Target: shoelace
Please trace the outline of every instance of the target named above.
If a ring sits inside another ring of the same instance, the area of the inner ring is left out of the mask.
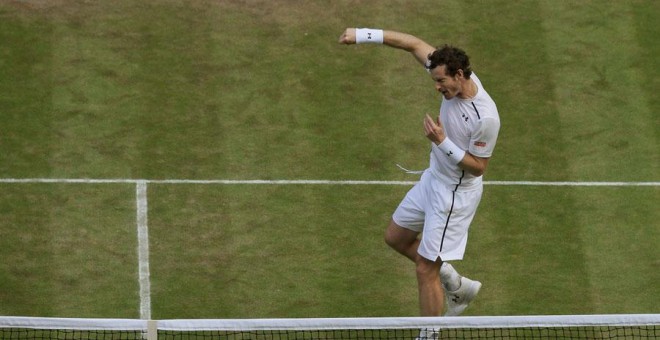
[[[405,172],[405,173],[410,174],[421,174],[425,171],[423,170],[411,170],[407,169],[402,166],[398,164],[396,164],[397,167]]]

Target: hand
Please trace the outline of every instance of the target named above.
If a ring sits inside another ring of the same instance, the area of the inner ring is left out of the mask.
[[[354,28],[347,28],[340,37],[339,39],[339,43],[348,45],[357,43],[356,42],[356,29]]]
[[[435,121],[427,114],[424,120],[424,126],[426,137],[430,140],[436,144],[442,143],[446,137],[444,131],[442,124],[439,119],[439,116]]]

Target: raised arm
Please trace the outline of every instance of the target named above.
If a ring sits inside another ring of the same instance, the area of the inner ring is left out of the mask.
[[[420,64],[425,65],[429,54],[433,52],[436,49],[424,41],[410,34],[386,30],[382,30],[382,41],[378,40],[378,42],[391,47],[404,50],[411,53]],[[358,38],[356,33],[365,34],[369,31],[379,33],[380,30],[365,29],[347,28],[339,38],[339,43],[348,45],[357,43]],[[358,32],[358,30],[363,30],[362,32]]]

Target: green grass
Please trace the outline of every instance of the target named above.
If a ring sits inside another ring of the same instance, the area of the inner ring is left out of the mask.
[[[659,290],[653,281],[658,279],[657,243],[658,233],[657,223],[658,213],[654,203],[658,201],[658,190],[645,188],[606,188],[486,187],[483,201],[492,203],[482,205],[473,225],[466,264],[471,271],[483,272],[485,299],[470,309],[477,315],[494,314],[502,315],[632,313],[653,313],[657,311],[653,305]]]
[[[135,211],[131,185],[1,184],[3,196],[0,202],[0,213],[3,217],[0,232],[0,245],[3,260],[0,264],[0,299],[2,303],[0,314],[8,315],[86,317],[138,317],[136,307],[139,303],[137,275],[137,245],[135,225]]]
[[[373,219],[384,220],[388,217],[382,206],[394,207],[397,203],[392,194],[405,193],[405,187],[369,187],[365,188],[324,186],[316,187],[262,186],[218,186],[196,185],[182,188],[165,185],[153,185],[151,205],[150,234],[152,238],[152,256],[154,312],[162,318],[189,317],[268,317],[274,315],[285,317],[368,315],[372,316],[403,315],[416,312],[412,266],[388,251],[381,239],[382,227]],[[402,276],[396,281],[385,279],[395,274]],[[360,201],[361,210],[352,210]],[[357,236],[367,234],[376,236],[367,238]],[[246,214],[234,214],[243,210]]]
[[[451,43],[467,49],[475,70],[499,107],[503,128],[485,179],[509,181],[659,181],[658,26],[660,7],[655,1],[435,1],[360,3],[352,1],[315,2],[273,1],[117,1],[107,2],[63,1],[0,2],[0,178],[265,179],[416,180],[396,169],[395,163],[420,170],[428,164],[428,144],[421,127],[423,114],[437,112],[439,98],[426,74],[408,54],[379,46],[340,46],[335,42],[346,26],[388,27],[415,34],[434,44]],[[414,266],[383,245],[382,234],[390,215],[408,188],[404,186],[213,185],[150,184],[148,188],[152,311],[153,318],[203,318],[409,316],[418,314]],[[657,313],[660,280],[658,187],[559,187],[487,186],[471,231],[466,257],[457,268],[485,285],[467,315],[641,313]],[[1,184],[0,214],[0,315],[139,318],[134,184]]]

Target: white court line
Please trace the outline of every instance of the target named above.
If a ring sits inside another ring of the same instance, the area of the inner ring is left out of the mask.
[[[148,225],[147,181],[137,181],[136,186],[137,221],[138,247],[139,280],[140,292],[140,318],[144,320],[151,320],[151,315],[150,277],[149,262],[149,248]]]
[[[221,180],[223,179],[211,180],[173,179],[156,180],[140,179],[68,179],[46,178],[0,178],[0,183],[67,183],[90,184],[136,184],[140,183],[151,184],[207,184],[248,185],[414,185],[418,181],[351,180]],[[660,186],[660,182],[655,181],[633,182],[614,182],[598,181],[594,182],[576,181],[484,181],[484,185],[513,186],[576,186],[599,187],[624,187],[647,186],[655,187]]]
[[[579,186],[596,187],[600,186],[605,187],[640,186],[660,186],[660,182],[583,182],[577,181],[573,182],[567,181],[562,182],[540,181],[484,181],[484,185],[493,185],[516,186]]]

